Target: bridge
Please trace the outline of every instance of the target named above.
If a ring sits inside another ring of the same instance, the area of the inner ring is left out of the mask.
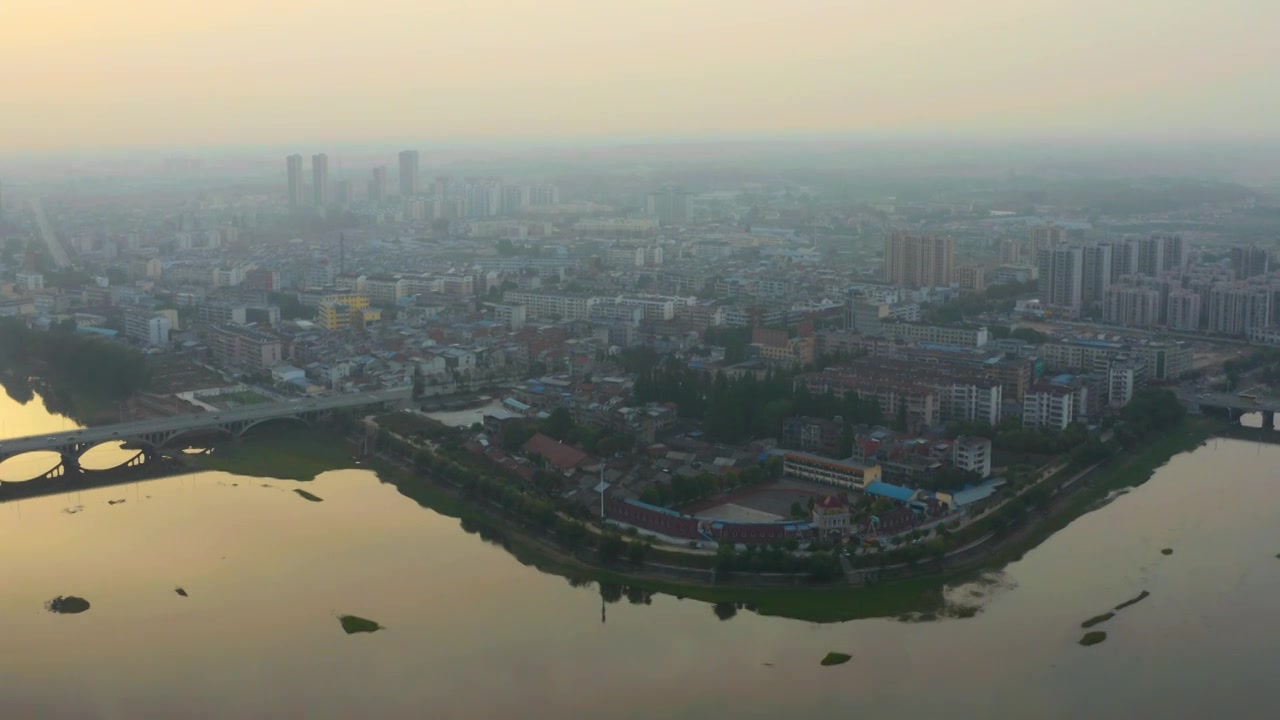
[[[1184,393],[1179,396],[1183,403],[1193,410],[1197,409],[1201,410],[1210,409],[1225,413],[1234,422],[1238,422],[1242,415],[1258,412],[1262,414],[1262,427],[1267,428],[1275,428],[1275,414],[1280,411],[1280,398],[1264,395],[1261,387],[1237,393],[1220,393],[1216,392],[1195,394]]]
[[[138,453],[118,467],[142,465],[176,440],[186,437],[213,432],[232,438],[239,438],[253,428],[266,422],[289,421],[310,425],[336,410],[408,403],[412,398],[412,388],[406,387],[368,393],[347,393],[282,402],[252,405],[231,410],[198,413],[72,430],[57,433],[0,440],[0,462],[28,452],[51,451],[61,454],[62,462],[39,478],[48,479],[82,474],[78,459],[91,449],[104,443],[119,442],[138,449]]]

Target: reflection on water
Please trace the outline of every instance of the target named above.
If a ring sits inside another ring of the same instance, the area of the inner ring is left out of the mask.
[[[1272,669],[1280,663],[1280,646],[1271,632],[1273,599],[1280,593],[1280,534],[1275,531],[1275,508],[1280,506],[1280,447],[1222,439],[1174,459],[1149,482],[1077,521],[1014,565],[947,592],[955,603],[982,609],[971,618],[908,623],[889,618],[823,626],[763,616],[729,603],[710,605],[618,585],[568,580],[521,564],[499,546],[467,533],[459,522],[418,506],[365,470],[330,471],[310,483],[203,473],[0,505],[0,616],[8,619],[0,662],[0,708],[6,717],[215,718],[477,718],[529,716],[560,718],[772,718],[787,715],[997,718],[1268,717]],[[1082,648],[1080,623],[1144,592],[1151,594],[1106,622],[1107,642]],[[75,616],[46,613],[43,604],[57,595],[87,597],[93,609]],[[379,633],[346,635],[338,619],[346,614],[377,620]],[[849,663],[825,668],[818,664],[830,652],[850,654]],[[301,502],[294,489],[306,489],[326,501]]]

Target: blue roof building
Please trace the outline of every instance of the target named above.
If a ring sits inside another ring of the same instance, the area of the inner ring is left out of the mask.
[[[888,498],[898,502],[906,502],[912,499],[915,495],[915,491],[904,487],[882,482],[870,482],[866,488],[866,492],[869,494]]]

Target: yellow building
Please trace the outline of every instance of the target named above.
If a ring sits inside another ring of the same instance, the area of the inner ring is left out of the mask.
[[[871,483],[880,482],[882,474],[880,465],[865,465],[847,460],[836,460],[804,452],[790,451],[783,454],[785,476],[818,482],[848,489],[863,490]]]
[[[344,303],[338,302],[321,302],[317,310],[317,323],[326,330],[333,332],[342,331],[350,328],[352,319],[352,308]]]
[[[382,309],[370,307],[351,312],[351,326],[355,329],[363,331],[378,325],[381,321]]]
[[[362,293],[332,293],[324,296],[320,299],[321,303],[340,303],[347,306],[352,309],[363,309],[369,306],[370,302],[369,295]]]

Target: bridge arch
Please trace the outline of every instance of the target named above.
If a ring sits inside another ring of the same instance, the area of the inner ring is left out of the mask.
[[[6,483],[13,482],[24,482],[48,476],[62,467],[64,460],[62,454],[54,450],[35,450],[27,452],[9,456],[0,461],[0,482]]]
[[[77,463],[82,470],[94,471],[109,470],[128,465],[140,454],[156,449],[152,443],[142,439],[112,439],[93,444],[86,444],[77,448]]]
[[[190,429],[178,432],[163,439],[157,446],[159,448],[170,448],[178,446],[179,441],[201,437],[206,437],[212,435],[217,435],[229,438],[233,438],[237,435],[230,429],[223,426],[210,426]]]
[[[312,421],[301,415],[281,415],[283,416],[269,417],[253,421],[240,428],[235,435],[237,437],[242,437],[247,434],[250,430],[257,428],[265,424],[277,423],[282,421],[287,422],[300,423],[306,427],[312,427]]]

